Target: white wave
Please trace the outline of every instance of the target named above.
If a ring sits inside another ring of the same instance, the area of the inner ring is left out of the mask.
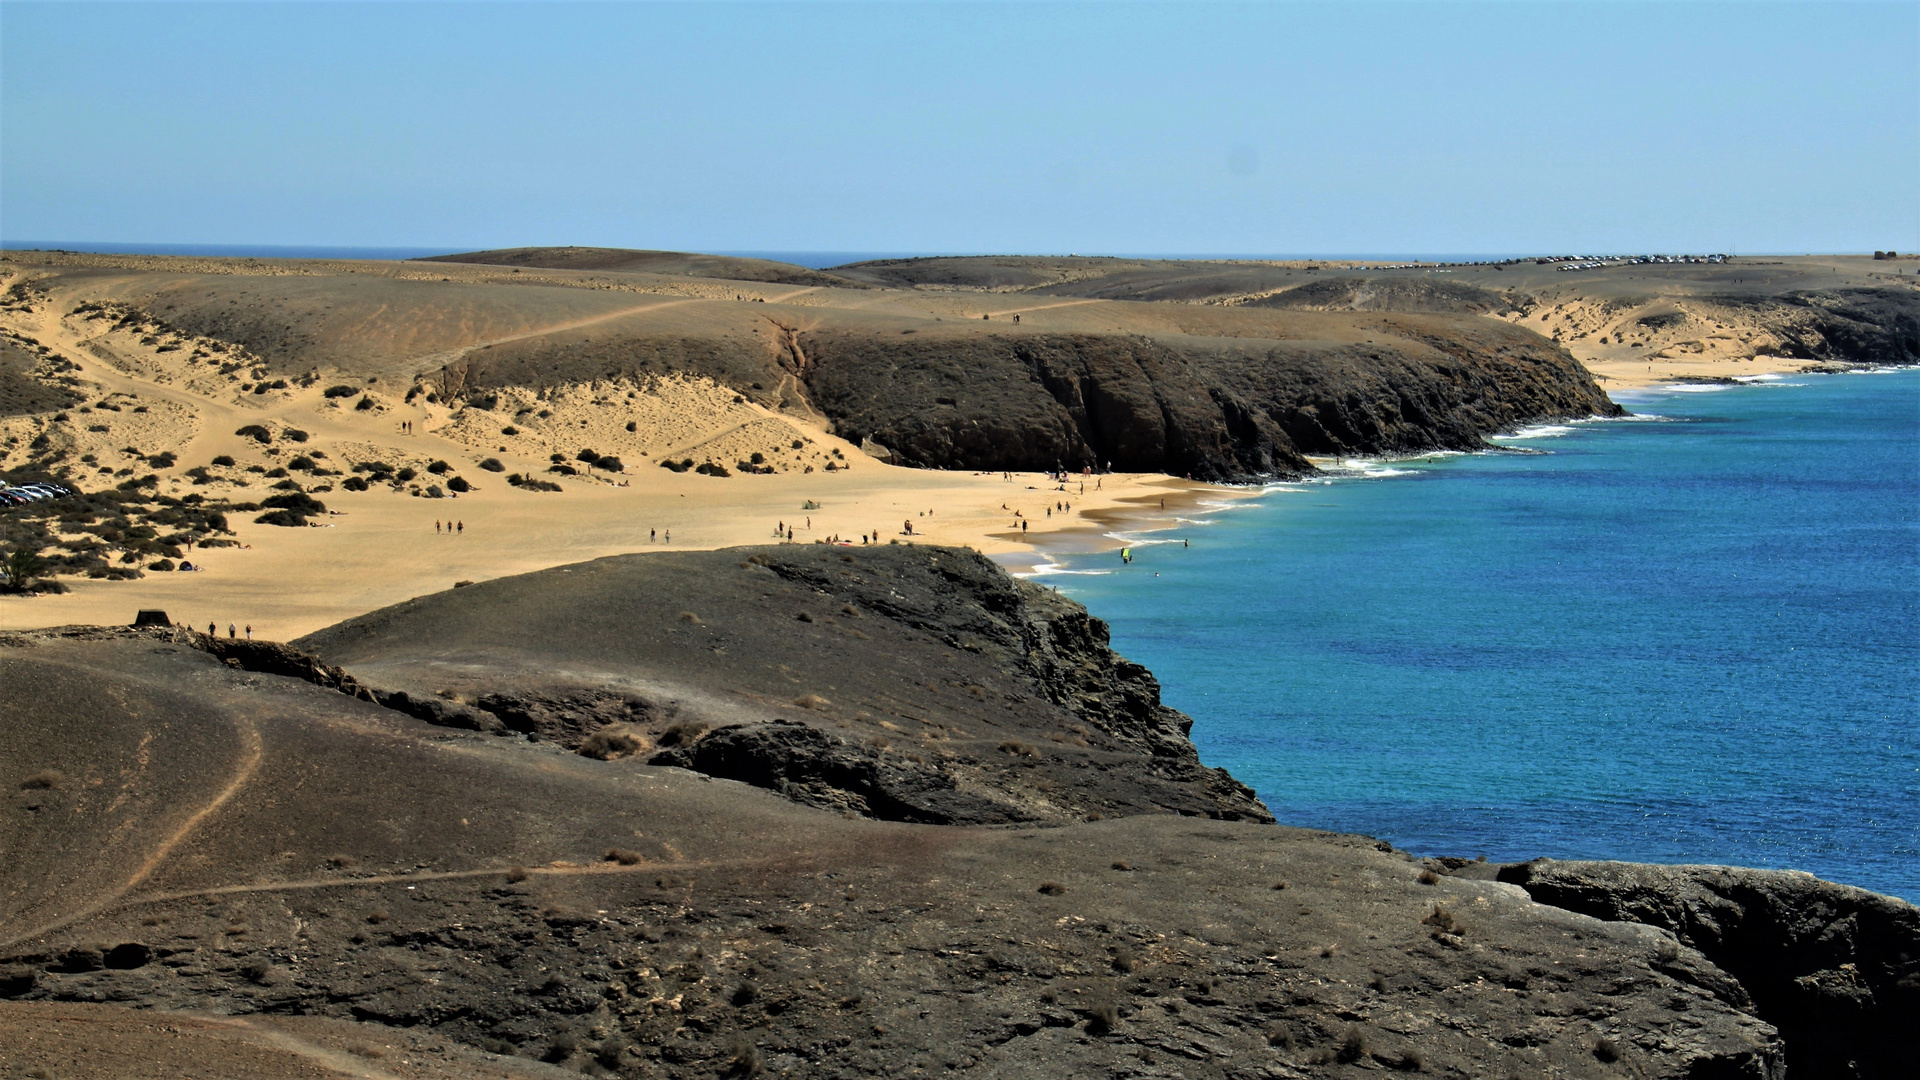
[[[1056,576],[1105,576],[1114,572],[1110,570],[1095,570],[1073,569],[1063,564],[1051,563],[1037,566],[1028,571],[1012,574],[1017,577]]]
[[[1107,538],[1128,546],[1138,547],[1184,543],[1181,538],[1167,538],[1141,537],[1136,534],[1131,534],[1116,532],[1102,534]]]
[[[1522,428],[1509,434],[1499,434],[1488,436],[1489,440],[1523,440],[1559,437],[1573,433],[1574,428],[1567,425],[1548,424]]]
[[[1775,373],[1762,373],[1748,376],[1733,376],[1735,381],[1741,383],[1755,383],[1778,382],[1783,381],[1785,377]]]
[[[1706,393],[1723,391],[1729,388],[1729,384],[1699,384],[1678,383],[1669,384],[1662,388],[1666,391],[1674,393]]]

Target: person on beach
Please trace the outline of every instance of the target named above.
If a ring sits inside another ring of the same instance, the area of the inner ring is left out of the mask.
[[[441,523],[437,518],[434,523],[434,528],[437,535],[441,532]]]
[[[671,530],[669,529],[664,532],[664,538],[663,542],[667,543],[671,543]]]
[[[231,622],[228,627],[229,638],[233,639],[237,637],[237,627]]]
[[[245,626],[245,633],[247,641],[252,639],[252,627],[250,623]]]
[[[652,543],[657,541],[657,529],[650,528],[649,535],[649,542]]]
[[[207,633],[209,637],[217,637],[217,626],[214,622],[210,622]]]
[[[462,520],[456,523],[456,530],[462,534],[464,533],[464,522]]]

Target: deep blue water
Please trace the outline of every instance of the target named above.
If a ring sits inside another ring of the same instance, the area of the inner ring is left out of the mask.
[[[1122,570],[1114,553],[1066,557],[1069,569],[1108,573],[1044,575],[1112,624],[1116,648],[1156,672],[1168,703],[1193,715],[1201,755],[1252,785],[1283,822],[1381,836],[1414,853],[1715,863],[1792,868],[1920,901],[1920,372],[1900,370],[1622,400],[1643,419],[1582,424],[1504,443],[1546,454],[1482,454],[1393,463],[1368,477],[1287,486],[1203,523],[1145,536],[1191,538],[1194,546],[1135,544],[1136,562]]]

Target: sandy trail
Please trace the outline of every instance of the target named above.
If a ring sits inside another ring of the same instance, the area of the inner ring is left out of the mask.
[[[418,369],[424,371],[451,363],[475,351],[507,343],[585,328],[621,318],[687,304],[718,302],[703,298],[690,297],[674,299],[665,299],[633,306],[582,319],[544,325],[513,334],[476,342],[454,349],[421,356],[413,362]]]
[[[265,751],[259,730],[249,722],[239,719],[236,723],[242,744],[241,758],[233,768],[226,785],[209,801],[198,808],[156,845],[134,872],[120,884],[87,904],[52,921],[0,941],[0,948],[20,941],[40,937],[114,907],[128,893],[149,877],[201,823],[231,800],[256,773]]]

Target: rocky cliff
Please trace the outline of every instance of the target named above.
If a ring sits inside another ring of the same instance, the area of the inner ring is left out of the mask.
[[[1622,413],[1568,354],[1535,334],[1486,320],[1426,315],[1369,316],[1375,339],[1352,342],[1303,341],[1159,340],[1143,336],[1023,335],[889,341],[820,332],[804,338],[804,377],[812,401],[849,440],[873,438],[909,464],[956,469],[1110,468],[1229,480],[1310,472],[1309,455],[1399,454],[1482,448],[1484,435],[1536,420]]]
[[[1697,951],[1738,982],[1737,992],[1749,996],[1755,1013],[1780,1029],[1792,1077],[1819,1080],[1912,1076],[1915,1066],[1908,1024],[1920,1014],[1920,909],[1898,900],[1798,873],[1711,866],[1670,866],[1543,860],[1502,868],[1497,879],[1520,885],[1537,901],[1609,921],[1638,923],[1671,932],[1680,944]]]

